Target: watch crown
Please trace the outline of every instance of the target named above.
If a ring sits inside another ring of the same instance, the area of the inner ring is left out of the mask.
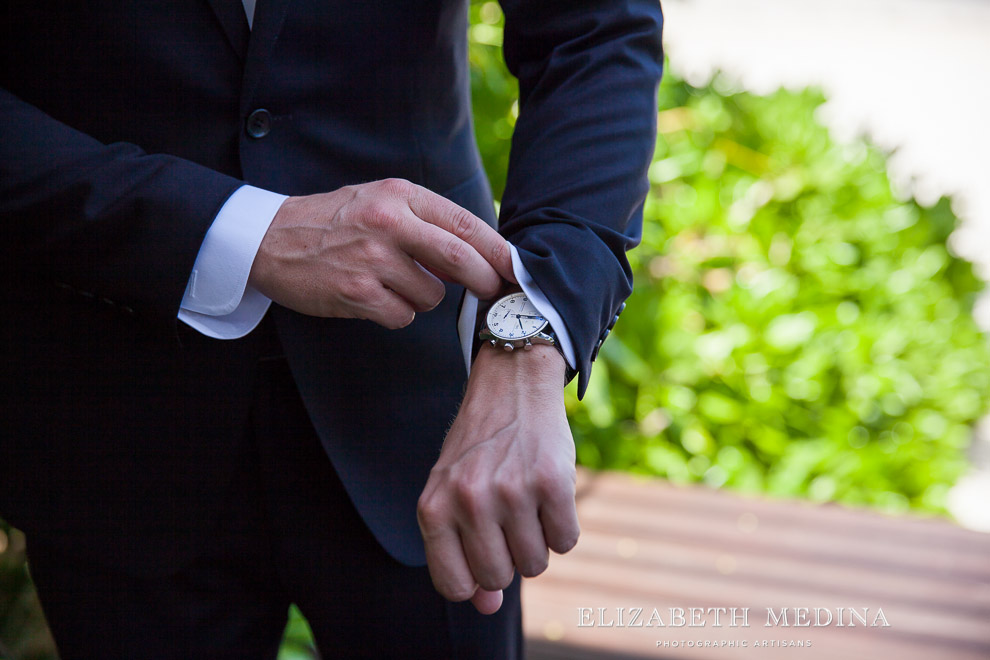
[[[505,351],[510,352],[514,350],[514,346],[511,344],[506,343],[504,346]]]

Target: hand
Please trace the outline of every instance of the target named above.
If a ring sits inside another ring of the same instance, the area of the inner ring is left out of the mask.
[[[548,565],[548,549],[562,554],[575,546],[579,533],[575,502],[575,449],[563,406],[564,359],[553,347],[538,344],[529,351],[502,352],[483,346],[474,364],[462,406],[449,432],[419,502],[418,515],[430,572],[435,588],[450,601],[471,600],[480,613],[493,613],[501,606],[501,590],[510,584],[515,569],[528,578],[542,573]]]
[[[444,198],[407,181],[392,179],[342,188],[329,193],[287,199],[280,208],[262,242],[250,274],[250,284],[277,303],[302,313],[315,316],[368,319],[389,328],[403,327],[411,323],[416,313],[436,308],[445,295],[442,279],[462,284],[484,300],[498,292],[502,277],[514,281],[508,244],[497,232],[476,216]]]

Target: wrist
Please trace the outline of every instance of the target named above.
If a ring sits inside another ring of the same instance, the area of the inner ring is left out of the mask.
[[[563,385],[567,384],[577,373],[569,365],[559,337],[544,315],[529,299],[528,294],[514,284],[502,290],[496,298],[479,304],[475,326],[473,354],[477,356],[481,348],[493,347],[497,353],[504,351],[511,353],[530,352],[537,346],[551,346],[557,352],[562,369]]]
[[[279,252],[282,248],[280,235],[283,228],[298,224],[297,218],[301,216],[305,217],[305,206],[308,201],[307,197],[290,196],[284,199],[274,216],[259,246],[249,274],[248,284],[270,298],[275,298],[277,294],[277,287],[276,283],[279,269],[278,260]]]
[[[534,345],[528,350],[517,350],[509,352],[484,344],[480,349],[472,365],[470,383],[482,383],[487,387],[500,384],[506,384],[531,391],[535,388],[545,390],[562,392],[566,366],[564,358],[556,348],[546,345]]]

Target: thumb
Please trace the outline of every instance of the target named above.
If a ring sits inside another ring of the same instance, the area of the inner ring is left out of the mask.
[[[478,587],[474,594],[470,600],[479,613],[487,615],[496,613],[501,606],[503,599],[503,594],[501,590],[493,591],[488,591]]]

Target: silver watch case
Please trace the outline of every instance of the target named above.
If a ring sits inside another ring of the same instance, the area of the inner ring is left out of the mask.
[[[502,347],[505,351],[510,352],[516,349],[530,350],[534,344],[541,344],[553,346],[558,345],[555,336],[541,330],[530,336],[524,338],[513,340],[508,340],[497,337],[493,335],[486,323],[485,327],[479,332],[480,339],[497,348]]]
[[[544,317],[544,322],[530,335],[516,339],[508,339],[497,336],[488,325],[488,314],[486,310],[484,323],[479,333],[479,338],[496,348],[500,347],[508,352],[518,349],[529,350],[536,344],[543,344],[558,347],[557,339],[548,321]],[[520,295],[525,296],[524,292],[514,292],[501,297],[492,304],[491,309],[507,298]]]

